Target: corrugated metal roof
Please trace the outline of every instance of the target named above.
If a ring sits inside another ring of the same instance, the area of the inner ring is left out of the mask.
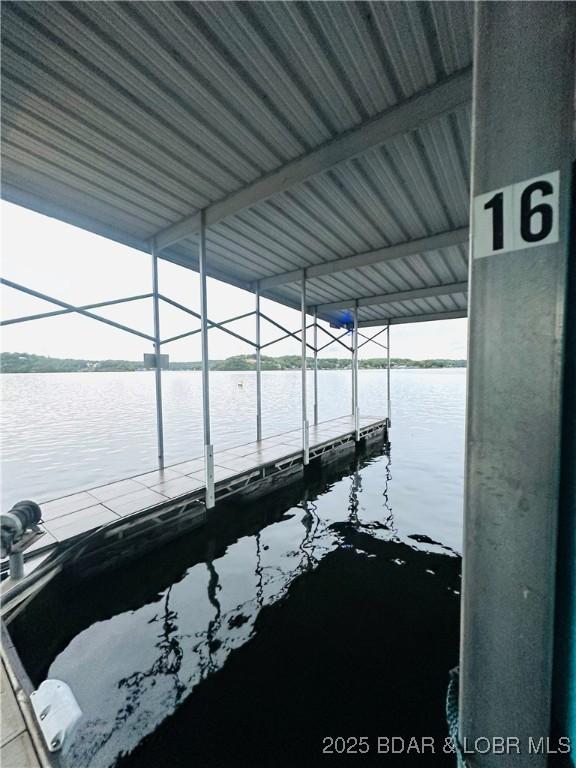
[[[2,63],[2,176],[4,197],[143,249],[163,230],[346,135],[395,110],[471,66],[472,10],[471,3],[399,2],[169,2],[107,3],[3,2],[2,7],[3,58]],[[209,272],[242,287],[265,278],[467,227],[470,153],[470,110],[464,102],[345,159],[216,222],[208,231]],[[465,247],[457,245],[312,278],[307,288],[310,303],[320,304],[466,281]],[[360,308],[360,319],[443,312],[465,308],[465,296],[449,294]],[[195,268],[197,260],[194,236],[167,248],[161,255]],[[287,281],[266,292],[286,304],[299,304],[298,286]],[[337,311],[324,315],[337,321]]]

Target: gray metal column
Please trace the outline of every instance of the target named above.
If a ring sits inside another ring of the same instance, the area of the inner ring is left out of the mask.
[[[359,414],[359,408],[358,401],[359,397],[358,388],[358,303],[356,300],[353,310],[353,351],[352,355],[353,407],[353,416],[355,436],[355,440],[359,441],[360,437]]]
[[[356,398],[355,387],[356,384],[354,374],[354,326],[352,329],[351,355],[351,410],[353,416],[354,414]]]
[[[155,245],[153,244],[151,249],[152,253],[152,290],[154,325],[155,378],[155,390],[157,437],[158,463],[160,468],[164,469],[164,450],[163,427],[162,397],[161,378],[161,356],[159,305],[158,272],[158,257]]]
[[[256,307],[256,396],[257,414],[256,418],[257,428],[257,441],[262,441],[262,402],[261,379],[261,327],[260,304],[260,290],[258,284],[255,291]]]
[[[25,573],[24,568],[24,555],[23,550],[9,553],[9,576],[12,581],[18,581],[24,578]]]
[[[211,441],[209,382],[208,320],[207,313],[206,239],[205,210],[202,210],[200,215],[199,250],[200,298],[202,362],[203,419],[205,454],[206,508],[212,508],[215,504],[213,447]]]
[[[391,426],[391,379],[390,356],[390,326],[389,322],[386,329],[387,341],[387,408],[388,430]]]
[[[573,147],[576,3],[476,3],[473,94],[473,143],[469,341],[462,633],[460,671],[460,735],[471,744],[478,737],[508,736],[520,738],[522,754],[475,754],[469,761],[475,768],[545,766],[547,755],[528,755],[528,739],[549,736],[559,480],[563,357],[566,331],[565,300],[568,271],[576,268],[573,254],[570,265],[568,235]]]
[[[319,408],[318,397],[318,336],[317,313],[317,309],[315,306],[314,311],[314,333],[313,337],[314,355],[314,425],[318,425]]]
[[[301,399],[302,405],[302,430],[303,462],[305,466],[309,463],[309,425],[307,417],[307,369],[306,365],[307,345],[307,338],[306,291],[306,273],[304,270],[301,282],[301,336],[302,344],[301,359],[302,381],[301,389],[302,389]]]

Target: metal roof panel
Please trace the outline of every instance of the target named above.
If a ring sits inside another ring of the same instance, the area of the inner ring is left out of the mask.
[[[347,2],[108,3],[6,2],[2,4],[3,66],[3,195],[8,198],[144,249],[157,232],[372,119],[471,64],[472,9],[469,3]],[[470,150],[470,108],[462,106],[217,223],[208,231],[209,269],[220,278],[248,287],[253,281],[465,226],[467,222]],[[307,291],[312,302],[323,303],[466,280],[465,247],[456,246],[311,279]],[[391,307],[403,315],[461,306],[461,296],[402,302]],[[189,238],[168,249],[163,256],[197,269],[195,238]],[[298,304],[298,285],[278,285],[273,296],[292,305]]]

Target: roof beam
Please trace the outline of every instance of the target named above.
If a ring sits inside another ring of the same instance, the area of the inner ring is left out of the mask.
[[[408,300],[468,292],[468,282],[453,283],[409,290],[394,293],[382,294],[357,299],[357,306],[362,307],[403,301]],[[317,310],[322,312],[353,308],[356,304],[356,299],[350,299],[343,301],[339,301],[317,305]]]
[[[361,267],[418,254],[433,250],[449,247],[467,242],[469,234],[468,228],[464,227],[434,235],[374,250],[311,266],[306,269],[306,275],[307,279],[333,274]],[[301,279],[304,270],[298,269],[264,278],[259,283],[262,291],[281,285],[295,282]]]
[[[403,316],[362,321],[358,323],[359,328],[370,327],[401,324],[405,324],[419,322],[424,322],[440,320],[463,318],[467,317],[467,309],[457,310],[409,316]]]
[[[346,132],[206,208],[206,226],[209,227],[224,219],[305,181],[310,178],[382,144],[394,137],[415,129],[444,113],[452,111],[471,100],[472,82],[471,68],[467,67],[365,123]],[[200,225],[200,215],[197,211],[158,233],[154,238],[156,249],[161,250],[196,233]]]

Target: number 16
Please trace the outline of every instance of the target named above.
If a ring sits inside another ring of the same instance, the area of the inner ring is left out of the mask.
[[[508,186],[503,189],[477,197],[475,201],[475,218],[474,247],[475,256],[485,256],[554,242],[558,241],[558,203],[559,171],[545,176]]]

